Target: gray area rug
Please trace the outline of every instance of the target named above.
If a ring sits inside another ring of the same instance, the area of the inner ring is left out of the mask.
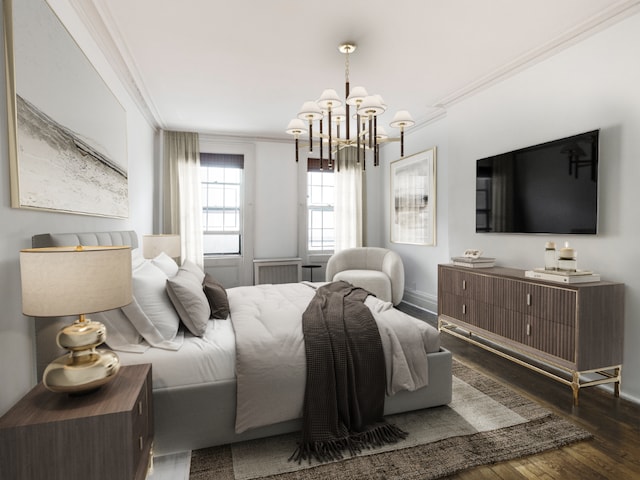
[[[435,479],[472,467],[525,456],[556,448],[592,437],[588,432],[474,370],[454,361],[453,366],[453,401],[447,406],[432,408],[388,417],[389,421],[409,432],[408,438],[395,444],[366,451],[355,457],[346,456],[342,461],[320,464],[296,463],[286,461],[295,449],[299,434],[291,434],[199,450],[192,453],[190,480],[220,479],[225,480],[277,479],[281,480],[372,479]]]

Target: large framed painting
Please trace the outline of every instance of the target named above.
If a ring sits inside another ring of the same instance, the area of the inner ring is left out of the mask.
[[[391,242],[432,246],[436,245],[436,147],[392,162],[390,166],[390,179],[391,217],[390,222]]]
[[[7,82],[11,199],[12,207],[80,214],[123,218],[129,215],[126,111],[49,6],[45,0],[3,0]]]

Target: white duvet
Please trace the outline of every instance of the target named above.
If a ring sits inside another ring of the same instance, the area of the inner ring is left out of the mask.
[[[302,417],[306,372],[306,362],[301,320],[302,314],[315,293],[315,288],[305,283],[277,285],[261,285],[228,289],[231,318],[236,335],[236,361],[237,395],[236,432],[240,433],[248,429]],[[393,308],[391,304],[370,296],[365,303],[371,310],[380,330],[387,370],[387,394],[391,395],[401,390],[415,390],[428,384],[427,353],[439,351],[439,336],[437,330],[425,323]]]

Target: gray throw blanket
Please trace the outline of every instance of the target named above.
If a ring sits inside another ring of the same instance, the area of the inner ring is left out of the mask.
[[[362,303],[370,293],[345,282],[334,282],[319,288],[303,315],[302,324],[306,351],[307,373],[303,413],[303,424],[302,437],[298,447],[289,460],[300,461],[314,458],[320,462],[339,459],[346,449],[352,456],[364,449],[395,442],[406,437],[406,433],[394,425],[386,423],[383,418],[385,394],[385,360],[378,328],[370,310]]]

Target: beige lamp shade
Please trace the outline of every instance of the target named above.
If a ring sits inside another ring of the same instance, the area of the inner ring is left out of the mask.
[[[296,135],[302,134],[307,132],[306,126],[302,120],[298,118],[295,118],[290,121],[287,127],[286,133]]]
[[[390,121],[390,126],[394,128],[401,128],[413,126],[415,122],[411,115],[408,111],[404,110],[399,110],[394,116],[391,122]]]
[[[180,236],[175,234],[159,234],[157,235],[143,235],[143,254],[144,258],[154,258],[158,255],[163,252],[173,259],[181,256],[181,245]]]
[[[318,106],[322,109],[326,109],[327,110],[331,109],[335,107],[339,107],[342,103],[342,102],[335,89],[325,89],[322,93],[320,98],[317,102]]]
[[[20,251],[20,261],[22,288],[23,313],[30,316],[45,317],[79,315],[109,310],[129,304],[132,300],[131,248],[122,246],[106,247],[84,246],[80,247],[59,247],[28,249]]]

